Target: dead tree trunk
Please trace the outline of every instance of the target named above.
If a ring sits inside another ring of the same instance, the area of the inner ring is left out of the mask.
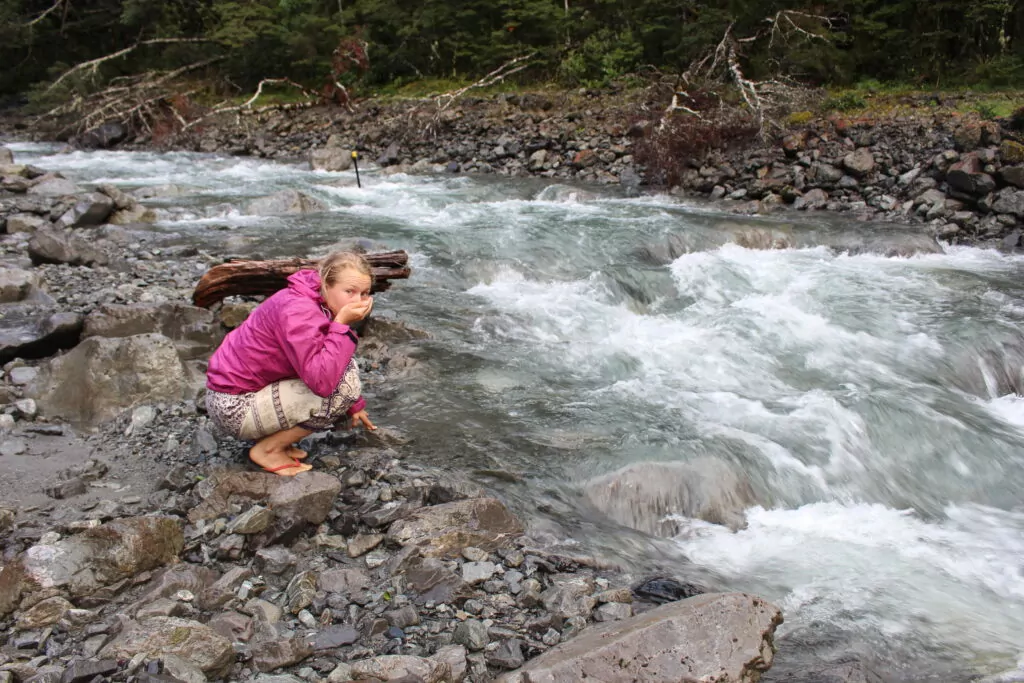
[[[234,260],[211,268],[200,278],[192,297],[194,305],[207,308],[229,296],[242,295],[269,295],[285,287],[289,276],[299,270],[317,268],[318,260],[295,259],[259,261],[251,260]],[[373,274],[373,293],[382,292],[390,288],[392,279],[408,279],[411,273],[408,263],[408,254],[404,251],[392,251],[365,255],[366,260],[370,263]]]

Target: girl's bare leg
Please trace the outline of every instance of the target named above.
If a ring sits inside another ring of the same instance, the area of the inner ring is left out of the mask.
[[[284,467],[290,463],[294,463],[294,457],[288,452],[294,448],[293,444],[312,433],[312,431],[297,426],[267,436],[260,440],[250,449],[249,456],[252,461],[261,467],[268,470],[277,468],[274,473],[284,476],[293,476],[299,473],[313,469],[310,464],[295,464],[289,467]]]

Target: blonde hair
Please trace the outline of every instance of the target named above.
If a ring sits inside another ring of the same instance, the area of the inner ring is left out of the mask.
[[[337,251],[330,254],[321,260],[318,267],[318,273],[320,278],[322,290],[326,290],[336,283],[341,272],[348,270],[354,270],[369,277],[371,282],[371,288],[373,283],[373,276],[370,264],[362,255],[353,252],[343,251]]]

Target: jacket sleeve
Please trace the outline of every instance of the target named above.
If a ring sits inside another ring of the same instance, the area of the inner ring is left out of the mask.
[[[313,302],[297,301],[283,309],[277,333],[284,353],[300,379],[318,396],[326,397],[335,390],[355,352],[358,341],[357,334],[346,325],[328,320]]]

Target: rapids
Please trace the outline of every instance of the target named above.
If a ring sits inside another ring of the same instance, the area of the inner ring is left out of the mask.
[[[421,460],[464,470],[501,494],[530,521],[536,537],[614,556],[637,570],[668,565],[713,587],[758,592],[784,609],[775,679],[823,661],[854,657],[893,680],[964,681],[1015,670],[1024,650],[1024,336],[1024,257],[934,244],[920,228],[862,224],[835,215],[787,213],[765,218],[744,217],[662,196],[626,198],[613,191],[507,178],[365,174],[359,190],[349,174],[312,173],[303,166],[207,155],[103,152],[59,154],[50,145],[11,144],[19,160],[64,173],[84,185],[111,182],[127,190],[176,184],[176,195],[145,200],[162,218],[152,229],[168,241],[194,244],[218,256],[315,256],[352,237],[411,252],[415,275],[378,299],[375,311],[429,332],[416,349],[419,371],[385,391],[388,401],[368,409],[376,422],[413,436]],[[675,538],[655,539],[617,525],[596,511],[584,494],[585,483],[637,462],[689,463],[709,457],[742,474],[754,500],[739,531],[693,519],[674,519]],[[246,216],[244,202],[289,187],[325,201],[329,211],[301,216]]]

